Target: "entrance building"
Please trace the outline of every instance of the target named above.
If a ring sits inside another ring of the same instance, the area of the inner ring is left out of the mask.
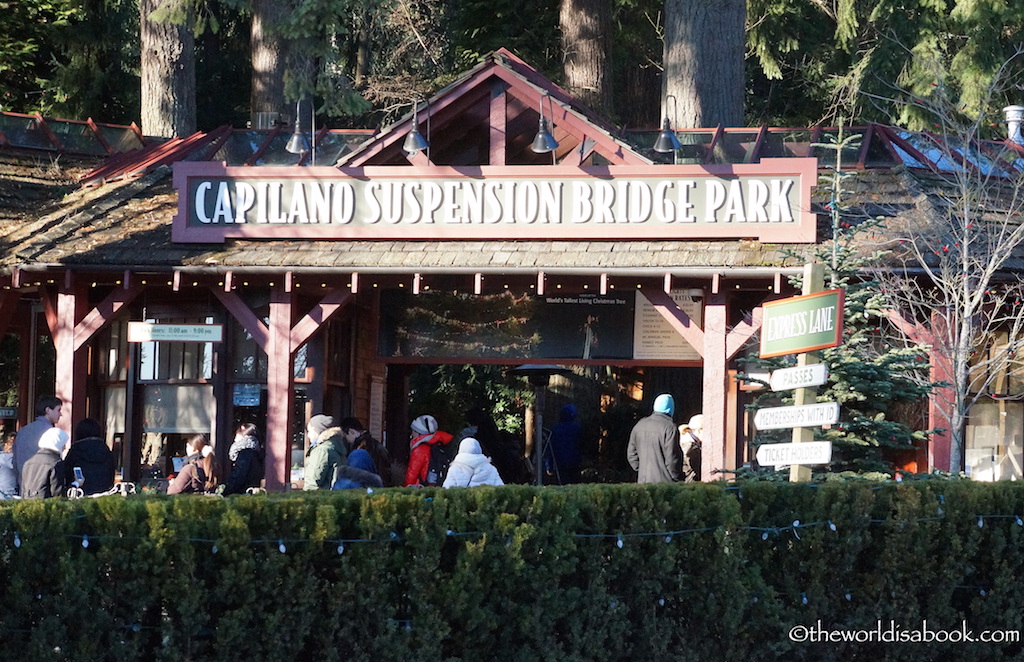
[[[28,420],[30,403],[52,385],[66,406],[62,427],[89,416],[104,422],[110,444],[120,447],[124,479],[138,479],[145,466],[168,470],[190,433],[207,433],[224,456],[236,425],[254,421],[266,434],[267,489],[288,489],[304,454],[304,421],[314,412],[357,416],[400,457],[407,443],[407,367],[427,363],[677,366],[699,370],[700,393],[675,394],[705,416],[704,481],[748,461],[748,426],[734,363],[760,328],[761,303],[794,294],[787,277],[799,273],[819,238],[814,193],[818,170],[813,133],[720,129],[682,134],[684,144],[669,157],[633,144],[515,56],[501,49],[397,123],[376,133],[320,129],[310,154],[286,153],[287,131],[220,131],[152,145],[110,158],[52,213],[8,234],[0,323],[21,333],[21,420]],[[869,127],[854,161],[862,170],[879,162],[877,181],[884,186],[896,152],[878,148],[885,130]],[[922,471],[949,449],[939,437],[914,460]],[[549,151],[535,151],[537,128],[550,129]],[[414,130],[424,142],[406,142]]]

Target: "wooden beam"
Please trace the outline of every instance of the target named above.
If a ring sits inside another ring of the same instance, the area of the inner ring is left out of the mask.
[[[122,308],[132,302],[146,288],[139,283],[127,289],[113,289],[104,300],[86,314],[84,318],[74,326],[74,333],[73,340],[74,350],[78,351],[86,343],[102,328],[116,316]]]
[[[314,308],[295,324],[290,331],[290,352],[293,354],[317,332],[327,322],[336,314],[347,306],[355,298],[351,293],[336,289],[328,292]]]
[[[267,490],[278,491],[285,490],[290,483],[291,428],[294,378],[291,346],[291,323],[294,295],[284,291],[283,287],[276,287],[271,289],[270,316],[266,348],[268,359],[267,385],[268,389],[266,431],[265,483]]]
[[[752,313],[752,319],[749,323],[745,320],[736,325],[732,330],[728,332],[726,340],[726,358],[731,359],[736,355],[753,335],[759,331],[762,325],[763,308],[759,305]]]
[[[660,290],[645,290],[641,292],[650,302],[658,313],[703,357],[705,342],[705,332],[696,325],[683,310],[679,308],[670,295]]]
[[[223,292],[212,286],[210,290],[238,323],[250,334],[259,347],[269,354],[269,328],[249,307],[235,292]]]
[[[507,152],[506,147],[507,139],[507,120],[506,91],[508,86],[505,82],[495,81],[491,87],[491,95],[489,111],[489,165],[494,166],[502,166],[506,165]]]
[[[726,413],[727,409],[724,394],[729,391],[726,348],[727,344],[727,310],[724,293],[711,296],[704,306],[703,355],[702,413],[704,418],[703,452],[701,474],[701,481],[724,480],[724,476],[716,471],[730,468],[726,462]]]

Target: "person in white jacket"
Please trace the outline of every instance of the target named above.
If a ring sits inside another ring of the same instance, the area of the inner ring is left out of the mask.
[[[470,487],[482,485],[492,485],[499,486],[504,484],[496,469],[491,463],[490,459],[483,455],[478,440],[472,437],[467,437],[460,442],[459,451],[451,463],[443,484],[443,488],[458,487]]]

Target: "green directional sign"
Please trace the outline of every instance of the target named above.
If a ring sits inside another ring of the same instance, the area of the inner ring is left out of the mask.
[[[761,336],[760,357],[764,358],[811,351],[840,345],[842,340],[844,289],[834,289],[772,302],[764,303]]]

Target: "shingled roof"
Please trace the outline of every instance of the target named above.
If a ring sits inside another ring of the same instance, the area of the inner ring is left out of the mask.
[[[0,145],[0,270],[33,269],[67,266],[82,270],[308,270],[320,272],[377,272],[626,273],[713,273],[727,271],[757,274],[797,269],[815,249],[813,245],[779,245],[750,240],[683,241],[675,239],[632,241],[567,240],[469,241],[388,241],[230,240],[222,244],[173,243],[170,220],[179,207],[170,164],[176,160],[209,159],[258,166],[302,163],[302,158],[284,154],[284,134],[221,130],[131,150],[110,157],[72,156]],[[558,101],[559,162],[632,163],[658,168],[654,160],[663,156],[628,144],[616,131],[507,51],[498,51],[421,107],[420,125],[429,117],[433,123],[431,164],[458,165],[473,162],[473,155],[510,164],[542,164],[523,137],[533,132],[539,116],[534,104],[547,93]],[[844,184],[845,220],[879,218],[910,220],[934,214],[944,195],[925,141],[908,132],[874,125],[855,129],[865,140],[844,159],[856,167]],[[700,163],[749,162],[758,158],[815,155],[829,130],[718,129],[690,133],[681,154]],[[397,165],[411,160],[399,147],[414,122],[411,115],[368,138],[367,132],[319,132],[324,157],[350,165]],[[503,116],[524,135],[502,137],[485,130],[483,109],[491,108],[495,89],[506,95]],[[819,242],[832,236],[826,205],[832,203],[828,186],[820,183],[811,199],[819,218]],[[1000,162],[1014,172],[1024,169],[1024,159]],[[459,147],[475,134],[480,147]],[[1024,271],[1024,260],[1011,266]],[[90,185],[76,188],[76,179]]]

